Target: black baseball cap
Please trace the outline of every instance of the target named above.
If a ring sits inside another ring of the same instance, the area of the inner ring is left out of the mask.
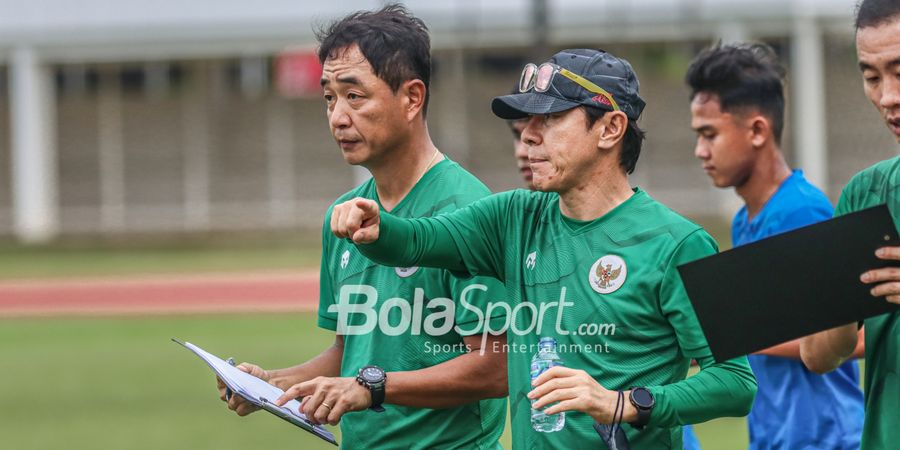
[[[639,81],[631,66],[627,61],[602,50],[584,49],[566,49],[554,55],[549,62],[569,71],[595,84],[608,92],[620,109],[630,120],[638,120],[646,103],[639,95]],[[606,98],[590,91],[562,74],[556,73],[553,77],[549,87],[545,92],[536,92],[533,88],[525,92],[495,97],[492,102],[492,110],[495,115],[503,119],[511,120],[523,118],[532,115],[560,112],[582,105],[611,111],[615,109]]]

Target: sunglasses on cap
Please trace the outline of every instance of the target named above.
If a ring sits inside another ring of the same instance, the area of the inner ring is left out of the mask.
[[[524,93],[534,89],[535,92],[542,93],[546,92],[551,86],[553,78],[558,74],[563,76],[574,82],[589,92],[599,95],[605,98],[614,111],[619,111],[620,109],[616,101],[610,93],[588,80],[568,70],[550,62],[546,62],[538,66],[533,63],[526,64],[521,74],[518,88],[520,93]]]

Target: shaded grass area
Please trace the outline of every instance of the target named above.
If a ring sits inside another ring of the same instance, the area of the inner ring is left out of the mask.
[[[71,449],[214,449],[279,448],[329,449],[329,445],[264,412],[241,418],[234,415],[218,400],[211,371],[193,354],[170,341],[171,336],[190,341],[222,357],[233,356],[239,361],[249,360],[265,367],[279,367],[300,362],[318,353],[332,342],[332,335],[315,327],[315,313],[296,314],[218,315],[132,318],[60,318],[0,320],[0,404],[0,430],[5,448],[28,449],[66,448]],[[746,449],[746,430],[743,419],[721,419],[696,427],[706,449]],[[505,448],[511,448],[508,428],[502,441]]]
[[[288,236],[227,235],[216,236],[154,237],[120,237],[112,240],[80,239],[62,241],[44,246],[24,246],[9,242],[0,242],[0,279],[97,277],[157,274],[252,271],[314,268],[318,267],[321,249],[319,232],[307,231]]]

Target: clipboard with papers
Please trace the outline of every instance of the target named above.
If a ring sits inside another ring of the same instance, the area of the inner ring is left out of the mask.
[[[198,356],[209,366],[234,394],[239,395],[252,404],[276,416],[293,424],[318,437],[334,445],[338,444],[333,434],[325,428],[311,423],[303,413],[299,412],[300,403],[296,400],[290,400],[283,406],[277,406],[272,402],[283,394],[283,390],[247,373],[240,370],[218,357],[189,342],[182,342],[172,337],[173,341],[183,346]]]
[[[897,228],[886,205],[880,205],[781,234],[678,266],[682,280],[715,360],[721,362],[827,329],[887,313],[898,311],[900,307],[870,294],[871,286],[860,282],[860,275],[867,270],[897,265],[897,261],[880,260],[874,254],[879,247],[900,245]]]

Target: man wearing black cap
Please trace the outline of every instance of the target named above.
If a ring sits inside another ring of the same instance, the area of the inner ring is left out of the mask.
[[[745,357],[715,363],[682,284],[676,266],[717,252],[715,241],[704,231],[627,182],[640,154],[643,133],[636,123],[644,107],[636,76],[627,62],[601,50],[564,50],[540,66],[528,64],[522,72],[518,93],[495,98],[491,108],[503,119],[529,119],[521,137],[527,145],[536,192],[520,190],[490,196],[456,212],[433,218],[405,220],[381,212],[370,200],[354,199],[335,207],[331,224],[335,236],[352,239],[363,254],[382,264],[398,266],[423,265],[500,278],[507,285],[509,386],[514,448],[600,448],[601,439],[611,448],[653,449],[682,448],[681,425],[706,421],[717,417],[747,415],[757,386]],[[691,358],[698,360],[702,371],[685,380]],[[549,427],[534,420],[569,412]]]

